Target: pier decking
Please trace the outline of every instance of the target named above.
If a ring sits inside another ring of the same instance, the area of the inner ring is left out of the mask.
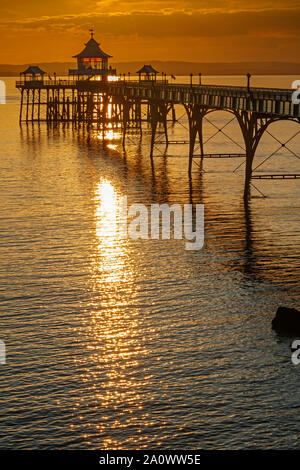
[[[95,80],[59,80],[21,80],[16,82],[16,87],[23,91],[37,92],[42,90],[61,92],[69,90],[84,93],[104,93],[112,97],[116,97],[164,101],[168,103],[187,105],[192,104],[206,106],[212,109],[219,109],[243,111],[250,111],[283,118],[300,118],[300,106],[292,102],[292,89],[252,88],[233,86],[192,85],[182,84],[175,85],[167,83],[149,83],[126,81],[109,82],[105,83]]]
[[[271,123],[281,120],[290,120],[300,123],[300,106],[292,101],[292,89],[286,89],[184,84],[169,84],[166,80],[158,81],[137,81],[119,80],[113,81],[89,79],[61,79],[47,80],[26,79],[17,81],[15,86],[21,91],[20,122],[44,121],[50,123],[59,122],[85,123],[89,125],[96,125],[103,130],[117,128],[123,132],[123,144],[125,145],[126,132],[133,127],[142,131],[142,121],[148,121],[151,126],[151,143],[150,156],[152,160],[158,123],[163,126],[165,136],[164,145],[189,143],[189,161],[188,170],[191,175],[193,158],[232,158],[245,156],[246,164],[244,198],[249,199],[252,171],[252,163],[260,139]],[[202,127],[204,116],[216,111],[225,111],[231,113],[237,119],[244,139],[245,154],[205,154]],[[189,125],[189,141],[169,141],[167,127],[168,115],[172,110],[172,121],[176,121],[174,105],[182,105],[187,113]],[[194,150],[197,136],[201,150],[200,155],[195,155]]]

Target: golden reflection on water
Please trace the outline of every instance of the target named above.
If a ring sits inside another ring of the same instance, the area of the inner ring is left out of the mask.
[[[121,124],[119,123],[114,123],[114,127],[112,122],[109,122],[106,127],[99,132],[96,133],[96,138],[102,141],[104,140],[107,141],[112,141],[119,140],[122,136],[121,128]],[[107,108],[107,117],[108,119],[112,119],[113,115],[113,108],[112,103],[108,103]]]
[[[100,281],[102,287],[104,282],[114,285],[118,284],[122,277],[126,276],[127,282],[131,274],[129,269],[124,269],[124,259],[126,256],[126,245],[123,240],[119,240],[118,235],[118,199],[113,185],[107,180],[102,180],[96,187],[94,196],[95,210],[95,216],[96,234],[98,245],[97,253],[94,259],[94,276],[96,273],[96,284]],[[128,286],[132,284],[128,282]]]
[[[108,128],[104,130],[103,129],[100,133],[99,131],[96,136],[98,140],[104,141],[108,141],[111,142],[117,140],[119,140],[121,137],[121,130],[119,129]]]
[[[138,435],[137,412],[141,415],[143,399],[141,391],[143,384],[136,376],[140,361],[146,353],[139,335],[139,312],[135,306],[135,300],[137,295],[135,281],[135,269],[129,241],[118,237],[118,223],[120,211],[120,194],[109,180],[103,179],[95,185],[93,198],[94,206],[95,240],[95,247],[91,262],[92,293],[88,321],[89,340],[87,348],[89,355],[84,381],[89,383],[90,391],[83,400],[89,399],[96,403],[96,407],[99,411],[99,421],[93,424],[99,434],[99,441],[103,449],[121,448],[117,440],[111,440],[111,430],[125,428],[132,425],[137,426]]]

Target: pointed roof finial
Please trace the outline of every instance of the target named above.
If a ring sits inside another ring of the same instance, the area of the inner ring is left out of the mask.
[[[89,30],[91,35],[91,39],[93,39],[94,35],[94,29],[91,29]]]

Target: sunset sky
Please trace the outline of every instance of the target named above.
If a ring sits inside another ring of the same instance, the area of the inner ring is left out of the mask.
[[[0,63],[17,64],[40,62],[71,61],[71,56],[79,52],[89,36],[88,30],[93,26],[96,37],[104,51],[114,56],[115,62],[136,60],[147,61],[155,59],[159,60],[212,62],[265,61],[282,61],[299,62],[299,42],[300,6],[299,1],[291,0],[229,0],[225,1],[215,0],[207,1],[197,0],[60,0],[1,0],[0,11],[1,15],[0,30],[2,46],[0,50]]]

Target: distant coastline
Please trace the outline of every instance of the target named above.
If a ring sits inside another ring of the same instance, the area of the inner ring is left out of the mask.
[[[196,75],[200,72],[204,75],[243,75],[249,72],[255,75],[300,75],[300,63],[278,62],[258,62],[220,63],[203,63],[147,60],[146,62],[151,64],[160,72],[181,76],[188,75],[192,73]],[[16,77],[30,65],[38,65],[49,74],[53,74],[55,72],[59,75],[67,75],[69,68],[74,67],[74,62],[59,63],[37,63],[33,62],[30,64],[13,65],[9,64],[0,64],[0,77]],[[117,69],[117,73],[129,73],[134,74],[144,63],[140,61],[128,62],[112,63],[112,67]]]

